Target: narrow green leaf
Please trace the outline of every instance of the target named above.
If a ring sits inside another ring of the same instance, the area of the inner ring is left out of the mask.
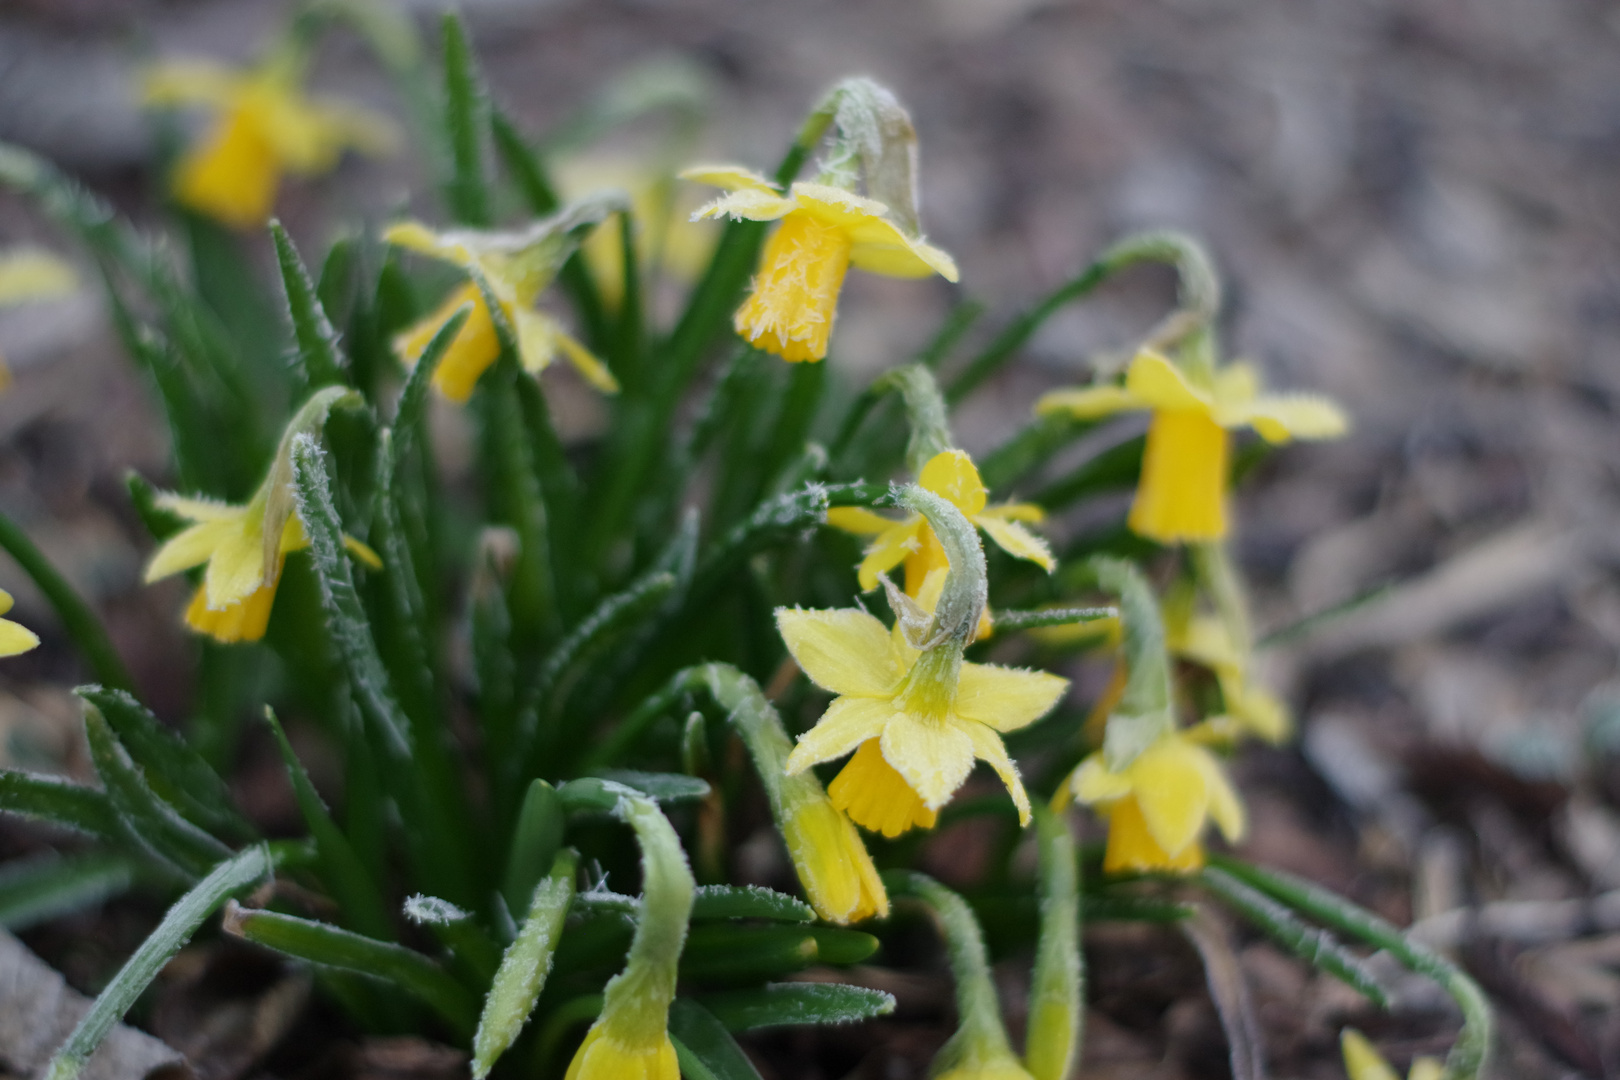
[[[757,926],[719,923],[705,923],[692,927],[680,963],[682,977],[700,981],[738,981],[785,974],[819,963],[842,965],[857,963],[871,956],[878,946],[877,939],[861,932],[831,928],[782,925]]]
[[[1038,890],[1040,901],[1040,926],[1035,967],[1031,979],[1024,1063],[1033,1080],[1068,1080],[1080,1058],[1084,1019],[1084,962],[1080,944],[1080,879],[1076,847],[1066,819],[1039,805],[1035,808],[1039,861]]]
[[[571,850],[558,853],[553,868],[533,890],[523,927],[505,953],[486,999],[474,1042],[473,1076],[478,1080],[486,1076],[498,1058],[512,1045],[530,1016],[542,990],[563,931],[564,920],[573,897],[577,858]]]
[[[329,323],[340,326],[346,324],[355,297],[357,273],[361,256],[361,244],[356,236],[342,236],[333,243],[323,261],[315,293],[321,309]]]
[[[100,850],[65,856],[50,853],[0,864],[0,927],[13,932],[93,906],[128,889],[135,879],[136,865],[126,856]]]
[[[0,812],[11,813],[79,831],[105,839],[117,841],[125,839],[117,813],[106,793],[59,777],[0,768]]]
[[[216,838],[189,822],[166,803],[152,790],[98,708],[87,701],[84,710],[85,728],[92,760],[129,839],[145,847],[161,861],[173,865],[191,877],[201,877],[213,865],[230,857],[230,849]]]
[[[338,902],[345,920],[354,929],[370,937],[385,940],[393,938],[393,929],[376,882],[356,855],[347,838],[337,826],[294,751],[273,711],[266,705],[265,717],[283,760],[301,813],[314,841],[322,879]]]
[[[815,917],[813,909],[806,903],[794,897],[760,886],[707,885],[699,887],[695,895],[692,920],[753,919],[801,923],[813,921]]]
[[[996,491],[1015,483],[1058,451],[1098,426],[1098,421],[1078,419],[1067,413],[1051,413],[1037,417],[1010,439],[984,457],[978,464],[982,481],[989,490]]]
[[[1040,627],[1086,623],[1119,616],[1118,609],[1111,607],[1090,607],[1086,608],[1059,608],[1028,610],[1005,609],[996,611],[994,615],[995,626],[998,631],[1017,631]]]
[[[518,817],[518,823],[508,852],[503,892],[509,910],[515,914],[523,911],[539,882],[549,872],[561,845],[564,823],[564,811],[556,789],[542,779],[534,779],[529,783]]]
[[[125,473],[125,484],[135,511],[153,540],[161,542],[187,526],[187,521],[173,512],[158,505],[156,489],[133,469]]]
[[[296,846],[259,844],[249,848],[217,865],[167,912],[160,923],[109,982],[51,1060],[45,1074],[46,1080],[75,1080],[102,1040],[208,916],[230,897],[254,885],[283,863],[300,858],[304,852]]]
[[[224,931],[306,961],[390,982],[424,1002],[453,1029],[459,1038],[470,1039],[475,1027],[475,1003],[470,993],[429,957],[399,945],[381,942],[334,926],[270,911],[247,909],[231,902],[224,913]]]
[[[289,235],[278,220],[271,220],[269,227],[274,241],[291,323],[297,347],[298,365],[308,389],[345,384],[343,356],[339,346],[338,336],[318,298],[314,284]]]
[[[21,529],[0,513],[0,545],[18,564],[43,593],[97,677],[106,684],[127,690],[133,688],[133,683],[99,619],[94,612]]]
[[[1074,504],[1082,498],[1106,491],[1125,489],[1134,484],[1140,472],[1145,436],[1136,436],[1100,452],[1077,467],[1068,474],[1053,481],[1036,492],[1031,500],[1049,512],[1055,512]]]
[[[211,767],[185,740],[165,726],[128,692],[96,686],[80,686],[73,693],[97,708],[136,764],[142,768],[147,784],[188,820],[203,830],[245,841],[256,837],[255,830],[235,805],[228,786]]]
[[[449,11],[442,19],[445,108],[445,127],[451,151],[453,171],[446,184],[446,198],[452,214],[458,223],[471,226],[488,226],[491,217],[482,150],[483,119],[488,107],[485,93],[467,37],[465,27],[458,14]]]
[[[770,983],[761,987],[704,995],[700,1001],[729,1032],[740,1032],[762,1028],[801,1025],[835,1025],[852,1023],[893,1013],[896,1003],[891,994],[878,990],[843,984],[815,983]]]
[[[501,958],[501,948],[472,914],[443,899],[422,894],[416,894],[407,898],[404,905],[405,918],[419,925],[425,925],[449,954],[451,971],[467,986],[479,987],[488,985],[496,973]]]
[[[706,797],[710,791],[710,785],[700,778],[673,773],[647,772],[629,769],[605,769],[600,772],[601,777],[640,792],[664,805],[695,801]]]
[[[689,1080],[760,1080],[758,1072],[721,1022],[701,1005],[687,998],[676,998],[670,1008],[668,1028],[678,1056],[683,1077]]]

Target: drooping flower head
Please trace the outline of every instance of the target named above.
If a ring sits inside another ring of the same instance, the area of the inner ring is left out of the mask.
[[[383,236],[390,243],[463,268],[472,280],[453,290],[437,309],[394,338],[393,348],[403,363],[414,366],[436,333],[463,305],[472,304],[472,311],[433,374],[433,383],[444,396],[459,403],[468,400],[479,377],[500,355],[499,337],[483,292],[484,285],[492,293],[515,337],[524,369],[538,374],[561,353],[587,381],[603,393],[616,393],[619,385],[603,363],[567,331],[556,318],[532,306],[576,247],[579,236],[621,205],[619,199],[595,198],[577,203],[518,232],[455,230],[436,233],[414,220],[395,224]]]
[[[293,506],[290,446],[297,435],[319,431],[332,407],[360,403],[357,393],[331,386],[314,394],[288,425],[267,478],[245,506],[165,493],[157,494],[156,505],[193,523],[161,544],[144,574],[149,583],[206,563],[204,578],[186,609],[185,620],[191,628],[226,643],[258,640],[264,636],[286,555],[309,545],[308,539]],[[347,548],[374,569],[383,565],[374,552],[358,541],[345,536]]]
[[[171,62],[154,67],[143,79],[143,98],[151,106],[203,105],[215,114],[207,131],[183,156],[173,176],[174,195],[182,204],[230,226],[243,229],[262,226],[269,217],[283,173],[312,175],[331,170],[348,147],[376,156],[393,151],[399,141],[394,127],[386,118],[346,101],[306,97],[300,88],[305,60],[299,49],[280,49],[265,62],[249,70],[234,70],[205,61]]]
[[[10,657],[29,651],[39,645],[39,638],[34,632],[11,620],[0,619],[0,657]],[[12,595],[0,589],[0,615],[9,612],[14,603]]]
[[[668,1011],[675,993],[678,962],[684,943],[696,886],[675,832],[652,800],[627,789],[614,813],[633,827],[641,845],[644,882],[636,929],[623,970],[609,981],[603,992],[603,1008],[568,1067],[564,1080],[679,1080],[680,1074],[676,1053],[667,1031]]]
[[[1110,871],[1192,871],[1201,868],[1205,859],[1199,839],[1209,819],[1213,819],[1230,842],[1240,839],[1246,826],[1243,806],[1214,754],[1179,731],[1165,734],[1116,772],[1109,769],[1102,750],[1087,757],[1072,775],[1064,790],[1083,803],[1094,806],[1108,818],[1109,830],[1103,869]]]
[[[987,761],[1006,785],[1026,824],[1029,816],[1028,797],[999,735],[1025,727],[1050,711],[1065,691],[1068,681],[1046,673],[964,662],[961,652],[980,621],[985,591],[983,555],[972,527],[950,502],[914,486],[902,498],[906,505],[928,517],[942,541],[951,567],[932,615],[895,592],[891,597],[901,608],[893,631],[864,611],[777,609],[778,628],[791,654],[813,683],[838,695],[814,728],[802,736],[786,764],[790,775],[854,751],[855,755],[828,789],[833,803],[863,827],[894,837],[916,825],[932,826],[939,811],[966,779],[976,759]]]
[[[1065,412],[1084,420],[1128,410],[1152,410],[1138,489],[1128,520],[1132,531],[1163,543],[1219,540],[1227,531],[1225,506],[1229,464],[1229,429],[1252,426],[1268,442],[1339,437],[1349,429],[1346,415],[1328,399],[1306,394],[1262,394],[1257,372],[1247,363],[1233,363],[1202,377],[1178,366],[1159,352],[1143,349],[1131,361],[1123,385],[1109,384],[1053,391],[1037,402],[1037,413]]]

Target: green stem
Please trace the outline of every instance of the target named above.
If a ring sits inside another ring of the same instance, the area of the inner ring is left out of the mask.
[[[0,513],[0,544],[40,589],[89,663],[97,679],[106,686],[133,691],[134,684],[96,614],[51,564],[22,530],[6,516]]]

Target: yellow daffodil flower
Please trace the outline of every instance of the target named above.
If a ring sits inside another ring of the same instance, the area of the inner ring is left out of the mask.
[[[781,225],[767,241],[751,293],[734,318],[737,332],[756,347],[791,361],[817,361],[825,357],[843,279],[850,266],[891,277],[920,278],[936,273],[954,283],[959,275],[951,256],[901,228],[885,203],[825,184],[797,181],[785,195],[765,177],[739,166],[700,166],[681,173],[682,178],[721,187],[728,192],[695,212],[693,221],[722,216],[758,221],[781,220]]]
[[[398,143],[397,132],[386,118],[348,102],[304,96],[299,86],[302,60],[291,56],[278,56],[254,69],[237,71],[201,60],[160,64],[145,75],[143,88],[146,104],[162,107],[201,104],[216,114],[209,129],[183,156],[172,179],[175,196],[182,204],[230,226],[243,229],[262,226],[270,216],[282,173],[312,175],[331,170],[347,147],[375,156],[391,152]]]
[[[801,669],[817,685],[838,695],[812,730],[801,736],[786,765],[789,775],[856,751],[827,791],[835,805],[863,827],[893,837],[917,825],[929,827],[979,759],[989,763],[1007,787],[1026,825],[1030,814],[1027,794],[999,735],[1033,723],[1056,705],[1068,681],[1050,674],[961,661],[960,645],[918,651],[897,628],[892,632],[867,612],[852,609],[810,610],[782,608],[777,611],[778,630]]]
[[[1397,1073],[1370,1042],[1360,1032],[1347,1027],[1341,1034],[1341,1048],[1349,1080],[1400,1080]],[[1419,1057],[1413,1060],[1407,1080],[1441,1080],[1445,1072],[1442,1062],[1432,1057]]]
[[[11,620],[0,619],[0,657],[10,657],[29,651],[39,645],[39,638],[34,632]],[[12,595],[0,589],[0,616],[10,611],[14,603]]]
[[[1226,623],[1215,615],[1186,613],[1178,616],[1166,611],[1166,645],[1171,654],[1208,669],[1215,674],[1224,700],[1226,714],[1240,727],[1273,744],[1285,741],[1292,730],[1292,721],[1286,706],[1265,688],[1249,678],[1251,657],[1237,645]]]
[[[999,547],[1016,557],[1032,561],[1051,573],[1056,564],[1046,543],[1020,523],[1041,521],[1045,515],[1039,507],[1026,503],[1005,503],[987,507],[988,493],[971,458],[960,449],[942,451],[927,462],[918,476],[919,485],[952,503],[973,524],[984,531]],[[858,569],[859,583],[864,592],[878,587],[879,576],[904,562],[906,594],[916,597],[930,572],[948,567],[946,556],[935,533],[921,514],[913,514],[898,522],[861,507],[840,507],[827,510],[826,523],[849,533],[874,536]]]
[[[419,222],[404,222],[390,227],[383,237],[390,243],[482,274],[513,328],[524,369],[538,374],[561,353],[594,387],[605,393],[616,393],[619,386],[607,367],[550,315],[533,308],[537,297],[551,282],[573,245],[550,218],[519,234],[464,230],[435,233]],[[473,304],[472,312],[434,372],[433,383],[447,399],[460,403],[469,399],[478,378],[500,356],[496,329],[477,282],[470,281],[452,291],[436,310],[394,338],[393,347],[402,362],[413,367],[437,332],[464,304]]]
[[[1257,372],[1247,363],[1234,363],[1216,371],[1210,379],[1199,380],[1156,351],[1141,350],[1130,363],[1123,386],[1110,384],[1052,391],[1035,406],[1038,413],[1067,412],[1080,419],[1092,419],[1124,410],[1152,410],[1139,485],[1128,520],[1132,531],[1163,543],[1217,540],[1226,534],[1225,496],[1229,471],[1229,428],[1252,427],[1268,442],[1281,443],[1294,439],[1326,439],[1341,436],[1349,429],[1346,415],[1328,399],[1306,394],[1262,395]]]
[[[889,901],[878,872],[852,822],[819,790],[816,797],[796,802],[785,815],[781,827],[788,852],[813,908],[822,919],[843,926],[873,917],[883,918],[889,914]]]
[[[1097,807],[1110,821],[1104,868],[1108,871],[1195,871],[1203,865],[1204,855],[1199,839],[1207,819],[1212,817],[1228,840],[1235,841],[1244,833],[1246,812],[1215,755],[1179,731],[1163,735],[1117,773],[1109,770],[1100,751],[1085,758],[1054,801],[1061,803],[1072,797]]]

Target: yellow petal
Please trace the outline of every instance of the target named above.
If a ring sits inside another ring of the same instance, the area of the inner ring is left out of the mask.
[[[813,182],[800,181],[792,185],[791,196],[803,211],[828,225],[846,230],[874,219],[882,221],[888,209],[885,204],[844,189]]]
[[[1015,557],[1036,563],[1049,573],[1055,570],[1056,562],[1046,542],[1019,523],[988,515],[978,515],[972,519],[1002,549]]]
[[[1007,788],[1020,814],[1020,824],[1025,827],[1030,823],[1031,815],[1030,803],[1015,765],[1008,754],[999,735],[987,726],[972,721],[953,725],[967,735],[973,747],[974,756],[990,765]]]
[[[1219,540],[1226,533],[1225,494],[1228,471],[1229,435],[1204,410],[1155,410],[1149,427],[1140,479],[1128,520],[1130,528],[1139,534],[1164,543]]]
[[[382,570],[384,564],[376,552],[366,544],[351,536],[344,534],[343,539],[344,547],[352,555],[372,570]],[[297,520],[295,516],[289,523]],[[302,544],[297,547],[305,546]]]
[[[796,209],[797,205],[793,200],[770,191],[747,189],[721,196],[705,204],[692,213],[690,220],[694,222],[722,217],[728,217],[735,220],[772,221],[784,217]]]
[[[677,1055],[667,1035],[661,1032],[657,1041],[647,1045],[619,1040],[612,1035],[605,1017],[594,1024],[576,1053],[566,1072],[564,1080],[681,1080]]]
[[[1127,371],[1126,390],[1156,409],[1210,411],[1213,404],[1209,395],[1191,384],[1177,366],[1161,354],[1150,350],[1142,350],[1135,355]]]
[[[65,295],[73,292],[78,286],[77,276],[71,264],[49,252],[37,249],[22,248],[0,254],[0,304],[10,304]]]
[[[1339,438],[1349,431],[1349,418],[1336,404],[1324,397],[1306,394],[1282,394],[1262,396],[1242,408],[1230,410],[1233,424],[1251,424],[1263,438],[1272,443],[1282,443],[1294,438],[1313,440]]]
[[[0,615],[10,611],[14,604],[14,599],[10,593],[0,588]]]
[[[211,610],[219,611],[238,603],[264,584],[265,558],[262,517],[246,514],[234,528],[222,531],[218,543],[209,559],[205,577],[206,603]]]
[[[1197,757],[1197,750],[1179,738],[1167,737],[1142,753],[1126,770],[1146,824],[1155,841],[1173,858],[1199,838],[1209,806],[1208,774]]]
[[[177,167],[173,182],[175,197],[184,205],[237,229],[259,228],[267,220],[279,185],[281,164],[264,131],[258,111],[244,107],[234,107],[221,114],[201,140],[186,153]]]
[[[859,826],[892,839],[915,827],[932,828],[937,820],[937,812],[928,808],[906,781],[883,757],[878,737],[862,743],[828,787],[828,795],[834,805]]]
[[[1246,830],[1246,814],[1240,798],[1214,755],[1203,747],[1191,747],[1200,759],[1200,770],[1204,777],[1208,795],[1208,814],[1216,823],[1227,840],[1234,843],[1241,839]]]
[[[1444,1065],[1440,1059],[1425,1056],[1416,1058],[1412,1061],[1407,1080],[1443,1080],[1445,1072]]]
[[[729,191],[753,190],[779,194],[777,187],[760,173],[742,166],[713,164],[704,164],[687,168],[677,174],[680,179],[717,186]]]
[[[887,695],[904,673],[896,664],[888,629],[869,613],[854,609],[828,609],[818,610],[779,608],[776,612],[778,630],[791,654],[804,672],[817,685],[834,693],[869,697]]]
[[[802,735],[785,763],[785,771],[792,776],[815,764],[837,758],[848,753],[867,740],[879,737],[893,718],[900,716],[888,698],[840,697],[835,699],[814,727]]]
[[[869,545],[858,569],[858,578],[861,589],[866,592],[877,587],[879,575],[886,573],[909,557],[922,551],[924,545],[922,535],[927,527],[919,515],[904,522],[892,524]],[[908,567],[908,586],[911,575]]]
[[[460,403],[467,401],[479,377],[499,356],[499,345],[493,322],[479,290],[473,283],[466,283],[451,292],[436,310],[393,338],[392,344],[395,354],[408,366],[414,366],[429,343],[442,327],[463,305],[472,304],[471,312],[437,366],[432,379],[434,385],[447,399]]]
[[[1068,784],[1076,799],[1085,804],[1109,804],[1130,795],[1132,788],[1131,780],[1125,775],[1108,771],[1101,753],[1093,753],[1083,760],[1071,775]]]
[[[1259,376],[1252,364],[1239,360],[1216,371],[1213,396],[1218,408],[1226,408],[1245,405],[1259,395],[1261,384]]]
[[[209,561],[215,550],[232,536],[239,535],[241,526],[236,516],[229,519],[207,521],[187,527],[164,542],[155,554],[146,571],[144,581],[151,583]]]
[[[243,508],[212,499],[187,497],[167,492],[157,492],[153,502],[159,507],[196,522],[218,521],[238,516],[243,512]]]
[[[580,342],[560,326],[555,326],[556,340],[564,355],[586,381],[601,393],[610,395],[619,393],[620,386],[605,364]]]
[[[827,510],[825,524],[856,535],[873,535],[880,534],[899,523],[891,519],[883,516],[863,507],[837,507]]]
[[[10,620],[0,619],[0,657],[10,657],[30,650],[39,645],[39,638],[34,632]]]
[[[1347,1027],[1341,1034],[1341,1048],[1349,1080],[1399,1080],[1398,1076],[1377,1050],[1360,1032]]]
[[[921,487],[949,501],[967,517],[972,518],[983,510],[987,501],[987,492],[972,460],[963,450],[949,449],[935,455],[926,463],[919,474],[918,482]]]
[[[1024,727],[1045,715],[1060,701],[1068,686],[1068,680],[1048,673],[986,664],[964,663],[961,668],[953,710],[958,716],[984,724],[999,732],[1011,732]]]
[[[216,63],[198,60],[163,62],[145,71],[140,80],[141,97],[145,104],[159,107],[197,103],[221,105],[229,103],[239,91],[244,81],[243,76]]]
[[[825,358],[836,314],[837,301],[848,267],[850,242],[846,232],[798,209],[787,215],[766,243],[750,294],[733,318],[736,331],[756,347],[791,361],[816,361]]]
[[[197,589],[185,614],[185,621],[192,629],[210,636],[223,643],[261,640],[266,630],[273,605],[277,582],[273,580],[258,587],[241,600],[221,608],[210,608],[205,585]]]
[[[965,780],[972,768],[975,755],[972,740],[960,727],[938,720],[917,717],[902,712],[894,713],[881,732],[881,748],[884,757],[931,810],[937,810],[945,804]]]
[[[383,234],[384,242],[464,267],[475,261],[475,257],[471,250],[462,243],[443,237],[418,221],[408,220],[391,225]]]
[[[1081,420],[1097,419],[1117,412],[1150,408],[1149,403],[1124,387],[1111,384],[1056,390],[1043,395],[1036,403],[1035,412],[1040,415],[1062,412],[1066,412]]]
[[[979,516],[986,516],[1004,520],[1037,523],[1045,520],[1046,515],[1042,508],[1032,503],[1004,503],[984,508]]]
[[[1203,848],[1196,840],[1174,853],[1165,850],[1149,827],[1137,798],[1134,794],[1113,804],[1105,810],[1109,823],[1107,843],[1103,865],[1105,872],[1165,872],[1188,873],[1201,869],[1204,864]]]

